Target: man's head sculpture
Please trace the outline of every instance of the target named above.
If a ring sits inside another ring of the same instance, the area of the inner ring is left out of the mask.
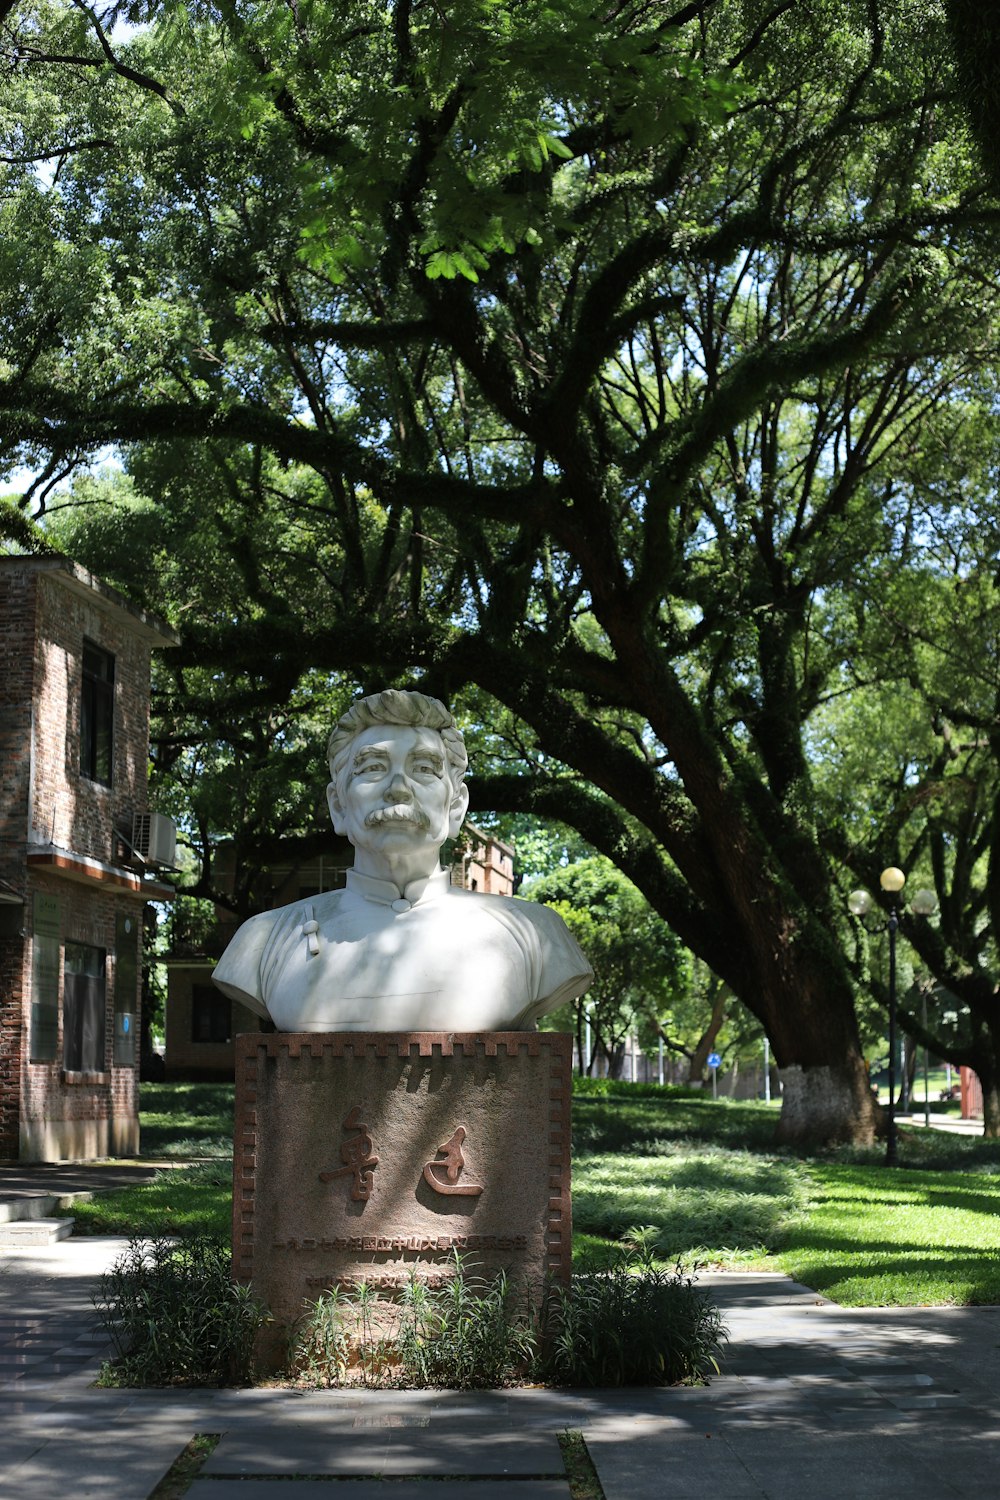
[[[416,692],[390,690],[358,700],[339,720],[327,744],[332,779],[326,793],[335,831],[350,840],[355,849],[355,870],[404,884],[436,870],[441,845],[459,832],[469,803],[464,779],[467,763],[464,741],[447,709],[437,700]]]
[[[326,794],[335,830],[354,845],[354,863],[345,886],[251,918],[234,937],[213,976],[224,992],[288,1031],[491,1031],[534,1027],[537,1017],[582,993],[593,974],[559,915],[541,904],[456,888],[438,862],[441,845],[460,830],[468,805],[465,741],[446,707],[436,699],[414,691],[388,690],[359,699],[338,721],[327,744],[331,780]]]
[[[451,714],[440,700],[412,690],[388,689],[355,701],[336,723],[327,741],[327,755],[332,783],[336,784],[346,768],[351,745],[359,734],[366,730],[382,725],[396,725],[406,727],[425,727],[438,733],[443,741],[453,786],[457,791],[464,781],[468,767],[468,759],[463,736]]]

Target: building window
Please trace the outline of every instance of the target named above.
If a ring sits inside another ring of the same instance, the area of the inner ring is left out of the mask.
[[[113,1062],[115,1066],[126,1067],[135,1065],[137,1055],[136,1034],[137,1030],[139,961],[139,932],[140,920],[136,912],[124,913],[119,912],[116,918],[115,955]]]
[[[103,1072],[105,1067],[106,998],[106,956],[104,950],[84,944],[67,942],[65,946],[63,1018],[63,1050],[64,1068],[69,1072]]]
[[[85,639],[83,647],[83,666],[81,712],[81,746],[80,769],[82,775],[107,786],[112,784],[112,769],[115,657]]]
[[[232,1006],[231,1000],[212,985],[192,985],[192,1043],[225,1043],[231,1040],[232,1030],[231,1026]]]

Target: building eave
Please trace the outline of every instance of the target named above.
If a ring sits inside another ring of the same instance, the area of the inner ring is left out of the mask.
[[[151,877],[69,850],[51,844],[32,847],[27,854],[26,862],[29,869],[92,887],[98,885],[141,900],[165,901],[173,899],[176,893],[174,887]]]
[[[109,612],[127,622],[132,632],[149,645],[162,648],[179,646],[180,636],[162,617],[144,609],[70,559],[61,555],[47,556],[24,556],[15,554],[0,558],[0,566],[27,568],[37,574],[57,575],[60,583],[71,592],[93,603],[95,594]]]

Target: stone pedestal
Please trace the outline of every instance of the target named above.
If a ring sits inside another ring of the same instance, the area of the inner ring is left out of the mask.
[[[238,1038],[233,1237],[235,1275],[252,1284],[274,1313],[271,1358],[286,1330],[323,1289],[369,1283],[387,1300],[414,1275],[434,1282],[449,1274],[454,1250],[461,1252],[478,1275],[503,1268],[538,1295],[546,1278],[569,1280],[571,1247],[570,1160],[571,1038],[560,1033],[346,1033],[247,1034]]]

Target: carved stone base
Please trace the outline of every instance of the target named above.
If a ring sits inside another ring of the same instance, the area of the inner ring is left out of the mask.
[[[388,1301],[413,1275],[433,1282],[449,1274],[454,1251],[461,1251],[479,1274],[503,1268],[538,1296],[546,1277],[569,1281],[571,1247],[570,1150],[571,1038],[559,1033],[353,1033],[246,1034],[236,1039],[237,1075],[233,1240],[235,1275],[252,1284],[275,1316],[265,1357],[270,1366],[280,1363],[288,1328],[323,1289],[369,1283]]]

